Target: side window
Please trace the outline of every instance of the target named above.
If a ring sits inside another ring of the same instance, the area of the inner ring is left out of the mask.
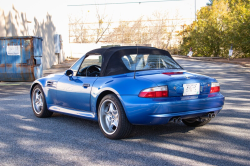
[[[127,56],[123,56],[122,59],[122,60],[126,67],[130,70],[132,70],[131,66],[132,64],[130,62],[128,57]]]
[[[81,58],[76,62],[74,63],[76,64],[72,65],[70,69],[73,70],[75,76],[83,60],[83,58],[86,56],[84,56]]]
[[[102,56],[100,55],[90,55],[84,59],[77,73],[77,76],[81,76],[94,77],[99,76],[101,69],[102,60]]]

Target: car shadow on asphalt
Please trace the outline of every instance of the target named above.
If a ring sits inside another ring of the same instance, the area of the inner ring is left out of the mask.
[[[241,131],[243,125],[236,123],[232,123],[235,121],[229,119],[225,125],[220,119],[228,118],[225,114],[214,119],[210,123],[205,126],[195,128],[186,126],[182,123],[169,123],[164,125],[144,126],[135,126],[133,131],[130,137],[122,140],[110,140],[104,137],[99,129],[98,123],[93,121],[81,119],[73,117],[69,117],[65,115],[55,114],[52,118],[53,120],[57,120],[67,126],[76,127],[79,133],[81,131],[85,133],[90,131],[94,131],[90,137],[95,138],[93,141],[98,137],[98,143],[94,147],[91,145],[86,149],[93,150],[92,148],[101,150],[102,144],[113,144],[105,148],[110,149],[116,147],[114,153],[117,159],[128,160],[131,158],[143,165],[150,163],[149,161],[157,162],[158,158],[152,157],[152,154],[163,154],[161,155],[171,154],[170,158],[160,159],[167,164],[173,164],[171,156],[173,157],[189,159],[191,161],[195,161],[194,163],[218,164],[227,163],[239,165],[241,163],[245,163],[250,160],[250,156],[246,155],[247,148],[246,145],[248,139],[240,136],[238,137],[236,133],[229,133],[230,129],[234,128]],[[149,154],[145,160],[141,160],[141,155],[134,152],[137,151],[139,152],[143,150],[143,152]],[[85,141],[77,144],[82,146],[82,144],[91,138],[84,137]],[[96,155],[92,160],[98,160],[100,156]],[[106,160],[112,161],[112,157],[108,156]],[[218,129],[225,129],[225,131],[217,130]],[[243,129],[247,129],[247,127],[243,127]],[[133,148],[133,152],[129,151]],[[243,151],[245,153],[239,153]],[[98,144],[100,147],[97,148]],[[121,153],[123,157],[120,156]]]

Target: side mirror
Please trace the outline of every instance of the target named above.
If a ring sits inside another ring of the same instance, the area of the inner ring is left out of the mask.
[[[67,69],[69,70],[66,70],[65,75],[71,77],[73,76],[73,71],[71,69]]]

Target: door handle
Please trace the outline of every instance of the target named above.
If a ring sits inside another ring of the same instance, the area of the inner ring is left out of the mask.
[[[84,82],[83,87],[90,87],[90,84],[85,83]]]

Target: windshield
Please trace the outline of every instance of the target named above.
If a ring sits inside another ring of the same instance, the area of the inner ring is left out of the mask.
[[[102,56],[100,55],[88,55],[90,56],[86,57],[81,65],[80,69],[93,65],[96,65],[101,66],[102,60]]]
[[[132,54],[128,55],[124,55],[122,58],[122,60],[126,67],[130,70],[141,70],[158,69],[182,69],[181,66],[170,57],[166,55],[162,55],[144,54]]]

